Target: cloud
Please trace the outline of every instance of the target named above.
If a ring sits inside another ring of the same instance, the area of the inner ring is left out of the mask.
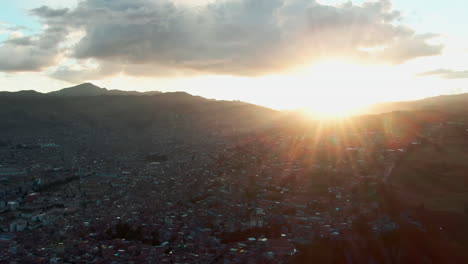
[[[11,36],[12,34],[14,35],[18,35],[18,33],[26,32],[29,31],[30,33],[31,29],[23,26],[16,25],[3,21],[0,20],[0,34],[6,34]]]
[[[31,32],[31,29],[6,23],[0,23],[0,29],[4,27],[4,33],[8,34],[8,39],[0,43],[0,71],[5,72],[29,72],[40,71],[47,67],[55,65],[57,58],[60,54],[60,43],[64,41],[68,33],[67,26],[60,23],[52,23],[46,26],[43,32],[38,34],[24,36],[24,32]],[[51,18],[66,14],[64,12],[45,7],[37,9],[33,9],[32,13]]]
[[[382,53],[378,55],[378,58],[384,61],[387,61],[394,64],[400,64],[410,59],[420,57],[425,57],[440,54],[443,47],[442,45],[428,45],[427,41],[433,38],[435,36],[431,34],[424,35],[414,35],[410,37],[403,37],[397,42],[385,49]]]
[[[115,64],[111,64],[104,62],[98,65],[91,65],[88,63],[79,63],[72,66],[63,66],[59,67],[52,73],[49,75],[52,77],[59,80],[75,83],[79,83],[85,80],[95,80],[112,75],[117,74],[123,70]]]
[[[1,21],[0,19],[0,29],[3,30],[17,30],[22,29],[26,30],[27,28],[22,26],[18,26],[5,21]]]
[[[468,70],[466,71],[457,71],[446,69],[438,69],[436,70],[425,72],[418,74],[418,76],[438,76],[444,79],[468,79]]]
[[[41,17],[48,18],[61,17],[67,14],[69,10],[68,8],[59,9],[55,9],[45,6],[41,6],[43,7],[36,8],[31,10],[31,14]]]
[[[59,54],[59,43],[63,41],[63,37],[67,32],[63,27],[57,26],[47,28],[41,35],[26,36],[25,38],[21,33],[17,37],[14,33],[10,34],[9,39],[0,44],[0,71],[9,72],[40,71],[46,67],[54,65]]]
[[[61,28],[69,32],[80,30],[85,32],[85,36],[74,45],[68,53],[74,58],[83,61],[92,59],[101,64],[91,75],[95,78],[116,71],[130,75],[143,76],[189,75],[198,74],[221,74],[253,76],[280,72],[329,57],[348,58],[365,62],[398,64],[419,57],[439,55],[443,47],[427,43],[436,35],[419,34],[410,28],[400,24],[401,14],[393,10],[390,0],[380,0],[357,5],[350,2],[336,6],[321,4],[313,0],[232,0],[216,1],[194,7],[165,0],[83,0],[73,9],[54,9],[43,7],[32,10],[33,14],[40,17],[48,26]],[[76,81],[77,71],[62,66],[53,76]],[[18,44],[9,43],[10,48],[22,47]],[[52,49],[51,57],[60,51]]]

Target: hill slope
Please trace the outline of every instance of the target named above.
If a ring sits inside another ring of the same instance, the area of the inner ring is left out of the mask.
[[[461,113],[459,112],[468,113],[468,108],[466,103],[468,102],[468,93],[464,94],[450,95],[445,95],[418,100],[414,101],[392,102],[375,104],[365,108],[360,111],[363,114],[377,114],[396,111],[402,111],[425,110],[438,110],[446,112],[455,113]]]
[[[84,96],[19,96],[0,96],[0,104],[2,108],[0,112],[0,136],[10,137],[36,138],[45,137],[86,144],[95,144],[113,146],[117,145],[137,147],[148,147],[153,141],[174,139],[183,142],[203,142],[206,138],[213,137],[221,139],[225,136],[238,134],[261,126],[279,114],[273,110],[245,103],[210,100],[180,92],[174,93],[165,93],[145,96],[97,95],[103,90],[90,86],[83,91],[95,91],[94,95]],[[79,93],[66,93],[76,95]]]
[[[450,211],[460,213],[468,213],[468,165],[466,162],[468,159],[468,134],[464,127],[454,125],[444,124],[432,133],[431,139],[435,144],[423,144],[416,148],[401,161],[397,165],[391,176],[391,182],[399,191],[402,195],[406,197],[405,201],[414,205],[420,205],[432,210],[441,211]]]

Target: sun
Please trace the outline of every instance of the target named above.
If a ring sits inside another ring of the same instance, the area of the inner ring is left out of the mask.
[[[349,104],[346,102],[337,102],[335,103],[326,102],[322,103],[316,103],[309,107],[304,108],[304,112],[309,115],[316,117],[319,117],[324,119],[328,119],[345,118],[353,115],[358,113],[358,111],[361,106],[360,104]]]
[[[378,89],[382,79],[384,79],[385,72],[380,66],[363,65],[341,60],[330,60],[312,65],[304,70],[297,79],[297,83],[302,89],[301,94],[306,97],[310,98],[307,106],[303,107],[307,113],[324,118],[336,118],[350,116],[358,113],[360,109],[377,101],[375,94],[376,89]],[[302,81],[310,84],[309,86],[299,85]]]
[[[311,64],[285,72],[269,75],[255,77],[217,76],[193,77],[197,80],[186,84],[191,87],[195,86],[200,95],[221,100],[238,100],[268,107],[279,110],[302,110],[311,116],[325,119],[346,117],[362,113],[366,106],[381,102],[400,100],[401,95],[405,95],[414,91],[414,85],[406,72],[395,70],[391,65],[380,65],[362,64],[351,61],[334,59]]]

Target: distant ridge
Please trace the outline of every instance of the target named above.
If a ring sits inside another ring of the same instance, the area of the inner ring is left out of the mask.
[[[224,134],[240,133],[261,126],[277,116],[278,112],[264,107],[233,101],[219,101],[191,95],[185,92],[170,92],[166,93],[154,92],[143,93],[109,90],[90,84],[83,84],[78,86],[68,88],[46,94],[28,91],[24,92],[0,93],[0,140],[5,133],[11,136],[22,136],[37,138],[41,135],[48,138],[54,135],[58,137],[74,134],[73,138],[78,135],[86,139],[82,142],[92,142],[97,145],[96,134],[103,133],[121,138],[126,149],[131,147],[146,148],[149,142],[155,142],[154,137],[178,137],[188,142],[192,142],[192,138],[200,136],[205,138],[212,134],[214,128]]]
[[[8,96],[25,97],[38,97],[45,96],[45,94],[32,90],[22,90],[24,91],[12,92],[8,92],[4,91],[0,92],[0,96]]]
[[[104,95],[108,93],[108,90],[104,88],[101,88],[91,83],[84,83],[79,85],[67,88],[52,92],[49,93],[49,95],[60,96],[96,96]]]
[[[162,94],[158,91],[142,92],[132,91],[110,90],[103,88],[97,86],[91,83],[84,83],[79,85],[71,87],[48,93],[48,95],[58,96],[63,97],[82,97],[93,96],[112,95],[135,96],[143,96],[147,95]]]
[[[164,99],[173,98],[179,98],[177,99],[197,97],[184,92],[169,92],[165,93],[158,91],[153,91],[143,92],[133,91],[111,90],[97,86],[91,83],[84,83],[79,85],[74,86],[47,93],[42,93],[32,90],[26,90],[15,92],[0,92],[0,97],[17,98],[27,98],[31,99],[40,98],[48,98],[52,97],[59,98],[89,97],[108,96],[134,96],[143,97],[157,95],[161,95]],[[364,107],[357,111],[355,115],[367,115],[388,113],[398,111],[411,111],[430,110],[444,112],[459,112],[468,113],[468,93],[463,94],[443,95],[412,101],[388,102],[374,104]]]
[[[446,112],[468,112],[468,93],[462,93],[464,94],[444,95],[436,96],[413,101],[387,102],[374,104],[364,108],[360,112],[360,114],[379,114],[392,112],[397,111],[403,111],[426,110],[434,110]]]

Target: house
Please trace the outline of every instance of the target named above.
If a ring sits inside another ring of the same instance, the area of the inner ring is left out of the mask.
[[[13,211],[18,209],[19,207],[19,203],[16,201],[9,201],[7,205],[8,209],[9,209]]]
[[[173,223],[173,216],[165,216],[165,217],[164,221],[166,225],[172,225]]]
[[[16,220],[10,223],[9,228],[9,232],[21,232],[25,230],[27,226],[27,221],[26,221],[22,219],[18,219],[20,220]]]
[[[31,218],[34,221],[39,221],[44,225],[48,225],[53,223],[57,220],[63,218],[63,212],[59,210],[55,210],[36,215]]]
[[[249,226],[252,228],[259,227],[263,227],[265,223],[262,215],[254,215],[250,217]]]
[[[277,239],[273,239],[269,240],[269,245],[275,255],[290,255],[295,254],[296,250],[294,246],[288,239],[284,238],[279,238]]]

